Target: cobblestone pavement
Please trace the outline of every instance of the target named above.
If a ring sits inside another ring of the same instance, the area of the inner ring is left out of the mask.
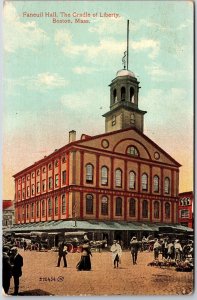
[[[60,267],[56,267],[58,254],[55,252],[43,252],[27,251],[19,250],[24,259],[23,275],[20,280],[20,295],[84,295],[180,295],[191,294],[193,291],[193,272],[176,272],[174,268],[167,268],[163,269],[156,267],[147,266],[148,263],[153,260],[153,253],[145,252],[139,253],[137,265],[132,265],[131,260],[130,251],[123,252],[120,268],[116,269],[113,268],[111,254],[110,252],[94,252],[91,259],[92,263],[92,271],[76,271],[76,265],[80,258],[80,253],[69,253],[67,256],[68,268],[63,268],[63,260]],[[11,280],[10,294],[13,294],[13,277]]]

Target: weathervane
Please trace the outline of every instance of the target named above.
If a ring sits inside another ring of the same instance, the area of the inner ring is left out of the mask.
[[[124,69],[126,69],[126,63],[127,51],[126,52],[125,50],[124,55],[122,59],[122,61]]]
[[[124,52],[124,57],[123,55],[122,61],[124,69],[127,69],[128,71],[129,63],[129,20],[127,20],[127,51]]]

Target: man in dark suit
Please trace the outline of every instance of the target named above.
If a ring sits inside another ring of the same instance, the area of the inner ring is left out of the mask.
[[[2,278],[3,284],[3,288],[5,293],[8,294],[9,289],[10,285],[10,280],[12,276],[11,269],[12,271],[12,268],[10,262],[10,258],[8,254],[8,253],[10,250],[11,249],[7,246],[3,246],[3,263],[2,267],[3,271]]]
[[[23,276],[22,275],[23,258],[18,252],[18,251],[17,247],[13,247],[11,250],[10,263],[11,261],[12,269],[12,274],[14,278],[14,295],[18,295],[19,287],[19,277]]]
[[[60,262],[62,257],[63,257],[64,265],[64,267],[67,267],[67,262],[66,258],[67,252],[67,247],[64,242],[65,241],[61,242],[59,245],[58,258],[57,268],[58,267],[60,267]]]
[[[133,237],[130,242],[131,253],[133,262],[133,265],[137,264],[137,256],[139,248],[139,242],[138,242],[136,237]]]

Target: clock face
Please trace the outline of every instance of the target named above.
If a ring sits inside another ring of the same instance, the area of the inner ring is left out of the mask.
[[[109,146],[109,141],[105,139],[103,140],[102,141],[102,147],[104,148],[108,148]]]
[[[160,154],[157,152],[154,153],[154,158],[158,160],[160,158]]]

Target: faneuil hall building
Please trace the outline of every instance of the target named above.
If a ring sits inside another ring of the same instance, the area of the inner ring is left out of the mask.
[[[105,119],[105,133],[93,136],[82,134],[81,139],[77,139],[75,130],[69,132],[69,141],[66,145],[14,175],[15,183],[15,219],[16,224],[14,228],[16,232],[44,231],[57,232],[64,231],[85,230],[93,238],[102,239],[107,238],[110,242],[113,238],[127,240],[134,234],[139,236],[158,233],[165,229],[169,231],[184,229],[178,224],[179,169],[181,165],[154,142],[144,134],[144,116],[147,111],[139,110],[139,82],[136,78],[134,73],[126,69],[119,70],[110,85],[110,110],[103,115]]]

